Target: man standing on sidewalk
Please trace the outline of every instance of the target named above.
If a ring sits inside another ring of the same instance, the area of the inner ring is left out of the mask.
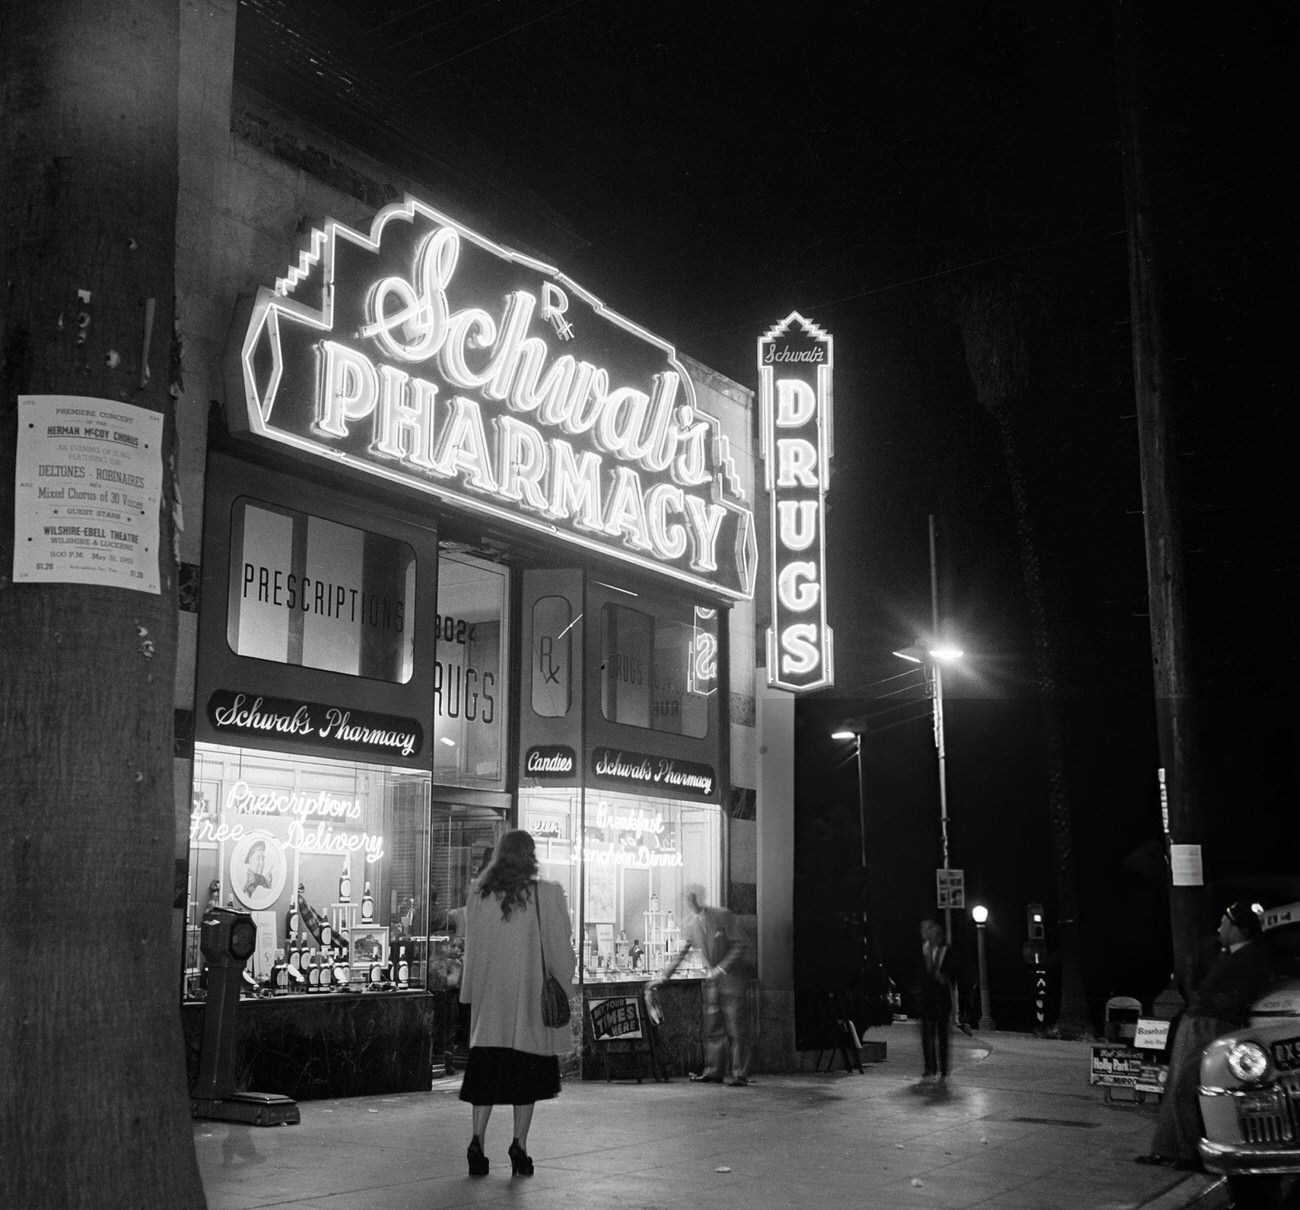
[[[943,926],[928,917],[921,922],[921,970],[916,989],[920,1016],[924,1068],[923,1079],[947,1080],[950,1067],[950,1036],[956,1008],[956,982],[955,965]]]
[[[1150,1155],[1136,1157],[1141,1163],[1159,1163],[1190,1170],[1200,1169],[1199,1141],[1202,1131],[1198,1094],[1201,1052],[1215,1038],[1245,1025],[1252,1005],[1273,975],[1269,952],[1260,939],[1262,931],[1261,919],[1252,904],[1240,901],[1226,908],[1219,927],[1220,953],[1193,994],[1177,1030]]]
[[[687,886],[684,898],[687,914],[683,924],[681,945],[650,987],[654,987],[671,976],[693,946],[700,953],[706,976],[702,987],[705,1048],[705,1069],[691,1079],[704,1082],[723,1083],[730,1056],[730,1085],[746,1086],[752,1053],[754,1011],[751,1002],[750,959],[746,942],[729,910],[702,904],[703,887]]]

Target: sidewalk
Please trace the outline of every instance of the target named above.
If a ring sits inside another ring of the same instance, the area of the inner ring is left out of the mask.
[[[459,1078],[440,1081],[430,1093],[301,1103],[301,1124],[268,1128],[196,1120],[193,1134],[210,1210],[375,1210],[432,1210],[523,1205],[544,1210],[681,1210],[766,1210],[777,1207],[853,1206],[871,1210],[978,1208],[982,1210],[1176,1210],[1222,1210],[1226,1192],[1215,1178],[1135,1164],[1134,1156],[1148,1150],[1155,1113],[1151,1106],[1105,1105],[1102,1090],[1088,1086],[1088,1044],[1001,1033],[954,1038],[954,1072],[946,1089],[920,1084],[920,1042],[914,1023],[901,1023],[870,1033],[888,1044],[888,1058],[860,1073],[759,1075],[748,1089],[672,1082],[568,1082],[558,1100],[538,1105],[528,1145],[537,1165],[533,1179],[510,1178],[510,1109],[496,1109],[485,1140],[493,1171],[487,1178],[467,1178],[464,1153],[470,1135],[469,1108],[457,1099]]]

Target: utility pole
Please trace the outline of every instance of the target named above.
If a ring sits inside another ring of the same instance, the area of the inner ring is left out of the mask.
[[[1156,237],[1142,124],[1139,30],[1136,0],[1115,0],[1115,39],[1119,87],[1127,228],[1132,347],[1147,568],[1150,628],[1159,752],[1167,796],[1166,838],[1171,863],[1170,916],[1175,978],[1186,995],[1199,980],[1200,944],[1211,919],[1204,880],[1195,870],[1203,836],[1198,757],[1197,721],[1190,669],[1181,529],[1173,451]]]

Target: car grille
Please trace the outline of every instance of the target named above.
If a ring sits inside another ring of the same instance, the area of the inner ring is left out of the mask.
[[[1244,1094],[1237,1101],[1238,1118],[1246,1143],[1266,1145],[1289,1143],[1296,1139],[1300,1128],[1300,1073],[1290,1073],[1280,1077],[1270,1089]]]

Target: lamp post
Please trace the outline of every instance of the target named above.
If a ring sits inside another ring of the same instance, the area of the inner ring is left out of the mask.
[[[937,751],[942,869],[946,874],[950,870],[949,821],[947,790],[942,665],[963,658],[964,652],[951,644],[936,644],[928,649],[915,645],[893,652],[895,656],[922,666],[925,671],[928,690],[932,705],[934,736]],[[946,906],[945,910],[945,932],[951,941],[951,906]]]
[[[832,740],[853,740],[855,745],[854,751],[856,767],[861,844],[861,864],[865,872],[867,864],[867,836],[866,805],[862,761],[862,737],[860,732],[848,729],[842,729],[832,732]]]
[[[831,734],[833,739],[842,741],[852,739],[854,743],[854,754],[856,765],[860,835],[860,870],[857,908],[861,914],[862,930],[861,941],[863,948],[862,957],[864,964],[869,965],[875,962],[879,952],[876,942],[874,913],[872,909],[872,879],[868,864],[867,816],[862,747],[862,731],[848,726],[842,726]]]
[[[977,943],[980,1010],[979,1028],[981,1032],[995,1031],[995,1024],[991,1016],[989,987],[987,969],[985,941],[985,928],[989,914],[987,907],[976,904],[971,909],[971,915],[977,927]]]

